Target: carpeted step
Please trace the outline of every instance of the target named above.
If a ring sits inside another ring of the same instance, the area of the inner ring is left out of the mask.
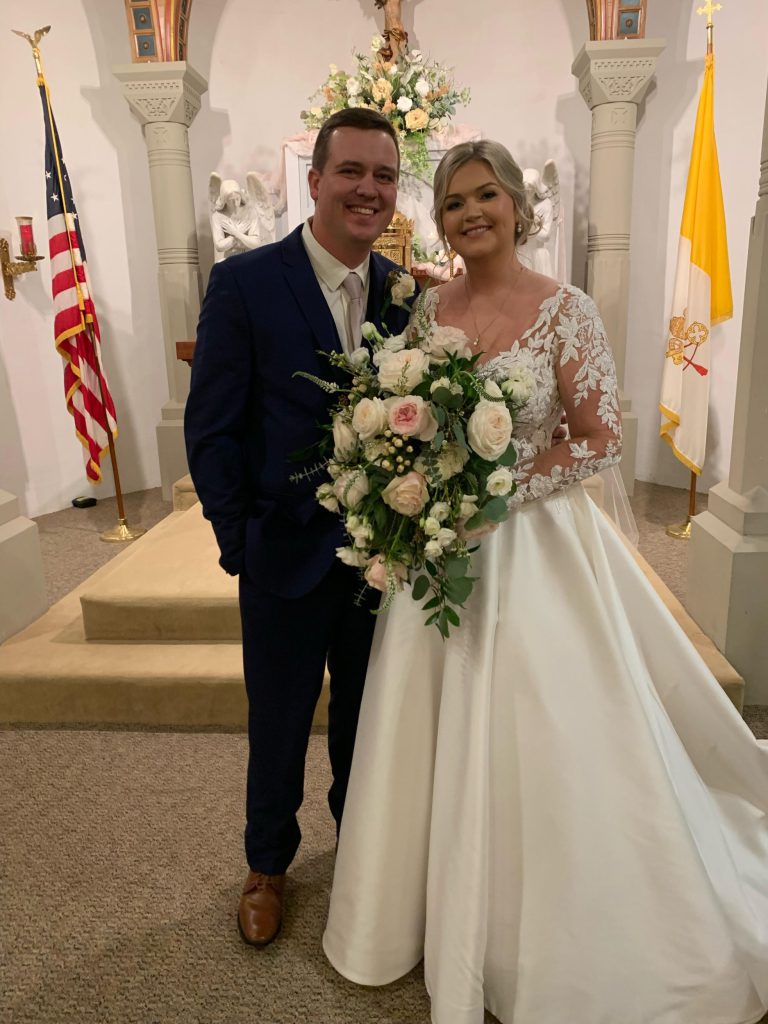
[[[218,551],[211,525],[203,518],[200,504],[196,503],[186,511],[173,513],[147,535],[143,542],[132,549],[121,565],[102,578],[94,578],[83,586],[81,598],[84,633],[86,640],[143,643],[174,641],[196,642],[239,642],[241,635],[236,579],[227,575],[218,564]]]

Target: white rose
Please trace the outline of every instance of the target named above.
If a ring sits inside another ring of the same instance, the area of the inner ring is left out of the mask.
[[[469,358],[472,353],[472,347],[468,337],[461,329],[449,326],[436,326],[425,342],[424,347],[429,354],[433,363],[446,363],[450,354],[462,358]]]
[[[531,395],[535,381],[531,371],[523,367],[519,367],[513,371],[507,379],[501,383],[501,387],[503,394],[516,402],[523,403],[528,401]]]
[[[401,96],[397,102],[397,107],[401,112],[406,113],[412,109],[413,105],[413,101],[409,97],[405,96]]]
[[[347,508],[352,509],[358,506],[360,502],[369,492],[369,484],[368,477],[362,469],[352,469],[340,473],[334,482],[333,487],[334,493],[340,502]]]
[[[450,506],[444,502],[435,502],[430,510],[429,515],[440,523],[441,523],[450,515]]]
[[[441,528],[439,520],[432,516],[430,516],[425,520],[423,529],[426,535],[432,537],[437,535]]]
[[[410,51],[409,57],[412,63],[420,63],[423,59],[423,55],[421,50],[414,49]]]
[[[375,366],[379,367],[386,353],[397,352],[402,351],[405,347],[406,343],[404,335],[400,334],[388,338],[382,341],[381,346],[377,348],[373,355],[372,360]]]
[[[397,513],[408,516],[418,515],[423,509],[428,497],[428,490],[424,477],[417,472],[411,471],[403,476],[393,478],[381,493],[382,500]]]
[[[405,273],[401,273],[391,288],[391,300],[393,305],[402,306],[405,300],[413,296],[415,292],[415,279],[409,274]]]
[[[356,433],[349,424],[340,416],[334,417],[332,430],[334,443],[334,458],[340,461],[344,461],[350,457],[357,448],[358,438]]]
[[[457,533],[451,529],[444,527],[440,529],[435,538],[442,548],[446,548],[452,544],[457,538]]]
[[[426,557],[431,559],[438,558],[444,553],[441,545],[437,540],[429,540],[424,547],[424,553]]]
[[[475,495],[465,495],[462,496],[460,508],[460,517],[463,519],[468,519],[477,513],[478,509],[477,504],[479,498]]]
[[[363,441],[369,441],[387,429],[388,421],[387,410],[382,400],[378,398],[363,398],[356,404],[352,417],[352,426]]]
[[[333,491],[333,486],[329,483],[324,483],[317,488],[316,495],[318,502],[322,507],[332,512],[339,512],[339,503]]]
[[[474,451],[482,458],[489,461],[495,461],[505,452],[511,440],[512,428],[512,420],[508,408],[501,403],[481,400],[469,418],[467,425],[467,439]]]
[[[369,557],[367,553],[350,547],[336,548],[336,555],[344,564],[361,568],[366,565]]]
[[[489,494],[493,496],[503,496],[508,494],[511,489],[514,482],[514,477],[508,468],[504,467],[499,467],[488,476],[486,484],[486,489]]]
[[[428,82],[423,78],[419,78],[414,85],[414,89],[419,96],[423,98],[430,92],[430,87]]]
[[[383,39],[380,35],[374,35],[371,40],[371,51],[376,52],[382,48],[384,44]]]
[[[388,73],[391,77],[395,77],[399,72],[399,68],[397,64],[393,64],[389,69]]]
[[[469,456],[465,449],[461,445],[451,442],[444,445],[440,451],[438,457],[438,470],[443,483],[461,471],[468,460]]]
[[[504,397],[501,389],[495,381],[489,379],[483,382],[483,386],[486,394],[493,398],[500,399]]]
[[[349,97],[357,96],[361,90],[361,85],[358,79],[351,77],[347,79],[346,84],[347,93]]]
[[[451,390],[451,382],[449,378],[445,377],[441,377],[433,382],[430,387],[430,394],[434,394],[435,391],[442,388],[447,390]]]
[[[370,354],[366,348],[360,347],[347,356],[347,363],[354,369],[360,369],[366,365],[370,360]]]
[[[382,389],[402,395],[409,394],[420,384],[428,371],[429,361],[427,354],[418,349],[405,349],[398,352],[384,351],[379,364],[378,379]]]

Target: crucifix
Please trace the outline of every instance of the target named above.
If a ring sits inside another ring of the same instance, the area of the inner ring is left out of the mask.
[[[384,10],[385,24],[383,33],[384,45],[377,51],[383,61],[392,62],[397,62],[400,55],[407,47],[408,35],[403,25],[401,14],[402,0],[375,0],[376,8]]]
[[[713,20],[712,16],[714,12],[722,10],[722,3],[713,3],[713,0],[706,0],[703,6],[697,8],[697,15],[707,15],[707,53],[710,54],[713,52]]]

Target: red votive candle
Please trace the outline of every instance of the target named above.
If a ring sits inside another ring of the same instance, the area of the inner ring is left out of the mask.
[[[36,248],[33,234],[32,217],[16,217],[20,239],[21,256],[25,257],[36,255]]]

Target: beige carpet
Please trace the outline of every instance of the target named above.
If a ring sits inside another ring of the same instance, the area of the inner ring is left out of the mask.
[[[304,840],[290,876],[287,916],[282,937],[264,951],[244,946],[235,929],[235,907],[244,872],[240,838],[246,742],[242,735],[49,730],[0,732],[0,1023],[5,1024],[357,1024],[429,1024],[429,1007],[420,969],[382,989],[363,989],[340,978],[325,960],[320,945],[332,872],[334,831],[324,798],[329,782],[324,735],[311,737],[306,799],[301,818]],[[768,715],[754,729],[768,739]]]

